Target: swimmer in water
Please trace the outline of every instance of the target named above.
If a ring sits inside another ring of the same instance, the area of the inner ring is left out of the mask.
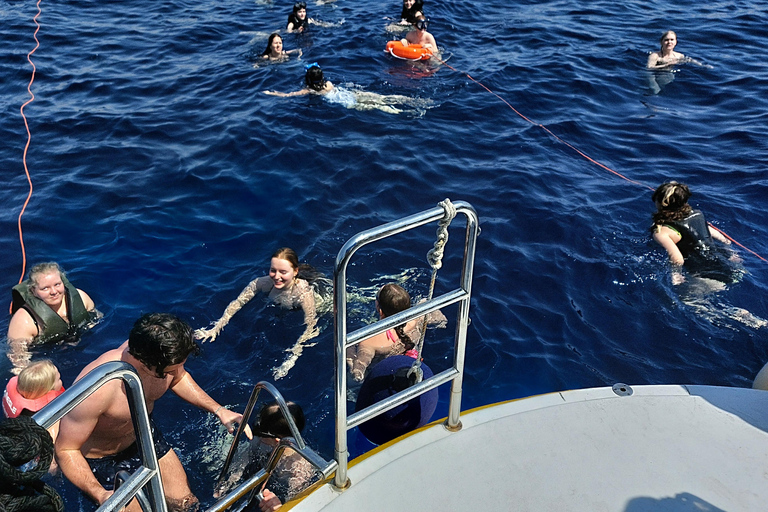
[[[414,340],[407,334],[417,328],[417,320],[413,319],[407,323],[366,339],[347,350],[347,365],[354,379],[358,382],[362,382],[369,366],[389,356],[403,354],[415,358],[417,357]],[[387,284],[380,289],[376,297],[375,306],[380,319],[396,314],[411,307],[411,301],[408,292],[400,286],[395,284]]]
[[[659,186],[653,194],[652,198],[658,210],[653,216],[652,232],[654,240],[666,250],[672,264],[678,268],[701,252],[709,249],[715,240],[727,245],[732,242],[707,223],[702,212],[694,209],[688,204],[688,200],[692,195],[687,185],[674,181],[670,181]]]
[[[287,32],[291,33],[294,32],[303,32],[313,20],[307,17],[306,3],[302,1],[294,4],[292,12],[289,16],[286,28]]]
[[[425,317],[413,319],[408,322],[366,339],[354,346],[348,348],[346,358],[348,368],[354,379],[359,382],[363,381],[368,369],[384,358],[395,355],[406,355],[415,359],[419,356],[415,344],[421,340],[421,328],[428,326],[442,328],[446,326],[447,320],[444,314],[438,310],[426,314],[426,326],[424,323]],[[376,310],[380,320],[411,308],[411,298],[407,291],[402,287],[396,284],[386,284],[378,291],[375,302]]]
[[[429,21],[422,16],[413,23],[414,30],[408,32],[405,38],[401,39],[402,46],[407,46],[410,44],[418,44],[427,49],[431,50],[433,54],[438,54],[438,46],[432,34],[427,31]]]
[[[686,56],[681,53],[673,51],[677,44],[677,38],[675,32],[670,30],[663,33],[660,39],[661,49],[657,52],[653,52],[648,56],[647,65],[647,69],[665,69],[676,64],[685,63],[691,63],[704,66],[701,62]]]
[[[672,181],[659,185],[652,197],[657,209],[653,216],[652,235],[654,240],[665,249],[673,266],[672,273],[672,284],[679,285],[685,284],[685,290],[680,292],[683,302],[692,307],[702,314],[712,319],[723,315],[755,328],[763,327],[768,323],[745,309],[727,305],[720,306],[708,303],[705,298],[714,292],[724,291],[727,285],[736,282],[744,272],[739,266],[741,259],[735,252],[725,248],[732,244],[723,234],[708,224],[702,212],[694,209],[687,203],[692,194],[685,184]],[[687,277],[683,273],[683,267],[687,270]]]
[[[297,54],[300,58],[302,54],[302,49],[295,49],[287,51],[283,49],[283,41],[278,33],[272,33],[269,37],[266,49],[262,52],[261,57],[263,59],[273,61],[283,61],[288,59],[291,54]]]
[[[369,110],[376,109],[388,113],[397,114],[403,111],[399,106],[423,107],[430,103],[423,100],[414,99],[400,95],[382,95],[365,91],[334,86],[331,82],[326,80],[320,67],[316,62],[306,65],[305,88],[288,93],[266,90],[265,94],[282,97],[292,97],[310,94],[317,94],[322,96],[330,102],[340,104],[348,108],[353,108],[359,110]]]
[[[401,18],[400,25],[407,25],[412,24],[424,17],[423,12],[423,0],[403,0],[403,8],[401,14]]]
[[[292,309],[301,307],[304,313],[305,330],[292,348],[286,350],[292,353],[280,368],[275,369],[275,378],[280,378],[286,374],[301,354],[305,343],[318,335],[315,293],[312,284],[316,281],[323,279],[323,275],[307,264],[299,264],[298,257],[292,249],[285,247],[277,250],[272,256],[268,276],[259,277],[249,283],[234,301],[229,304],[220,318],[209,329],[199,329],[195,331],[195,337],[200,340],[213,342],[236,313],[258,293],[267,293],[270,300],[281,307]]]

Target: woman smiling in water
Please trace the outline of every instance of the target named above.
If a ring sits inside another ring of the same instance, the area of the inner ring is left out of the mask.
[[[268,293],[268,298],[278,305],[290,309],[301,307],[304,312],[306,328],[304,335],[308,339],[315,336],[317,332],[311,335],[317,323],[314,294],[310,281],[314,280],[319,274],[309,265],[300,265],[295,251],[289,248],[281,248],[272,255],[268,276],[264,276],[254,279],[245,287],[237,298],[228,305],[223,314],[211,328],[195,330],[196,339],[214,341],[235,314],[258,293],[263,292]]]
[[[647,65],[647,69],[663,69],[678,63],[691,63],[704,66],[702,63],[673,50],[677,44],[677,38],[676,33],[670,30],[663,33],[660,39],[661,46],[659,52],[653,52],[648,56]]]

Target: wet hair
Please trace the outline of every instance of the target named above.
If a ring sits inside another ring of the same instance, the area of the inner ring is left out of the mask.
[[[313,65],[308,68],[306,72],[305,79],[305,85],[310,89],[317,91],[321,91],[325,85],[325,81],[322,69],[317,65]]]
[[[292,436],[288,421],[283,415],[276,400],[265,404],[260,410],[258,421],[253,427],[254,434],[259,437],[263,437],[280,438]],[[305,417],[302,408],[297,404],[291,401],[287,401],[286,404],[299,432],[302,432],[305,426]]]
[[[653,216],[653,223],[652,230],[666,222],[682,220],[692,212],[692,207],[687,203],[692,194],[687,185],[674,181],[670,181],[662,184],[653,192],[652,199],[657,206],[657,211]]]
[[[275,32],[276,33],[273,33],[269,36],[266,48],[262,54],[260,55],[267,57],[271,56],[272,44],[275,38],[280,37],[281,37],[279,33]]]
[[[190,354],[197,355],[202,351],[194,340],[192,328],[188,324],[172,314],[162,313],[151,313],[144,315],[136,321],[130,333],[128,343],[128,352],[149,369],[153,369],[158,378],[163,378],[167,367],[182,363],[188,358]]]
[[[292,12],[289,14],[288,21],[286,27],[292,23],[294,25],[293,30],[296,30],[303,26],[308,26],[308,15],[303,20],[298,17],[297,12],[302,9],[306,10],[306,3],[302,1],[303,2],[297,2],[294,4]]]
[[[18,374],[17,389],[20,395],[26,399],[33,400],[41,397],[53,390],[54,384],[56,383],[58,370],[54,364],[48,359],[43,359],[31,363]]]
[[[415,0],[414,4],[409,10],[403,4],[403,7],[401,15],[401,19],[405,20],[409,23],[415,23],[417,20],[417,13],[422,13],[423,9],[423,0]]]
[[[378,306],[383,316],[387,317],[405,310],[411,308],[411,300],[407,291],[399,285],[393,284],[385,284],[379,291],[377,295]],[[404,325],[395,326],[395,331],[403,344],[405,345],[407,351],[414,348],[415,344],[405,332]]]
[[[37,285],[38,278],[46,275],[54,271],[58,271],[61,277],[65,278],[65,273],[58,263],[54,262],[45,262],[43,263],[39,263],[30,268],[28,275],[28,287],[30,292],[33,292]]]

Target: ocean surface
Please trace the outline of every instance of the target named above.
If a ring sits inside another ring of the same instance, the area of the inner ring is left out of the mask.
[[[742,308],[758,319],[768,318],[768,263],[740,247],[744,275],[719,293],[702,295],[671,284],[667,257],[650,239],[651,189],[669,178],[690,184],[693,205],[736,241],[764,257],[768,256],[768,68],[766,64],[768,6],[758,1],[580,2],[569,0],[467,3],[426,1],[425,10],[446,64],[398,61],[382,51],[387,41],[403,34],[386,29],[401,13],[399,1],[309,2],[309,16],[327,23],[300,35],[284,34],[285,49],[302,48],[302,58],[264,65],[258,58],[270,32],[284,28],[292,3],[247,0],[94,2],[41,0],[32,102],[23,109],[32,135],[26,160],[35,190],[21,220],[27,263],[58,260],[76,286],[88,292],[105,318],[76,345],[39,348],[34,356],[54,359],[67,387],[87,362],[123,341],[142,312],[174,312],[198,328],[213,322],[249,281],[266,273],[273,250],[290,245],[304,260],[330,276],[339,247],[357,232],[433,207],[443,198],[470,202],[481,221],[468,340],[464,407],[566,389],[606,385],[684,383],[747,387],[768,358],[766,328],[744,318]],[[29,189],[22,162],[27,135],[19,107],[28,100],[36,9],[33,1],[1,0],[0,5],[0,168],[3,174],[0,244],[0,275],[9,300],[23,266],[17,221]],[[262,298],[254,299],[187,368],[215,400],[243,409],[253,384],[272,376],[303,329],[301,312],[280,310]],[[427,257],[436,225],[361,250],[350,269],[352,325],[373,320],[373,294],[382,283],[399,281],[416,297],[426,297],[429,284]],[[333,456],[333,322],[326,305],[316,346],[307,347],[285,378],[274,381],[284,396],[303,405],[308,419],[306,438],[325,457]],[[195,492],[206,506],[225,453],[227,437],[211,417],[168,394],[156,421],[179,451]],[[305,64],[320,64],[328,80],[352,92],[407,96],[398,113],[352,108],[315,96],[283,98],[262,94],[264,90],[293,91],[302,88]],[[643,66],[666,28],[678,32],[677,50],[707,65],[682,64],[671,73],[649,74]],[[456,309],[446,330],[429,330],[424,361],[437,371],[449,363]],[[464,220],[455,221],[437,291],[456,287]],[[70,510],[94,509],[61,477],[55,480]],[[12,375],[5,356],[0,363],[3,383]],[[435,417],[445,416],[445,392]]]

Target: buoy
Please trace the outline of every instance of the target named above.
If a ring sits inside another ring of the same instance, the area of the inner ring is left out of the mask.
[[[437,407],[438,395],[437,389],[433,389],[360,425],[359,429],[368,440],[379,445],[387,442],[428,423]],[[414,358],[404,355],[387,357],[374,366],[366,377],[359,392],[355,410],[359,411],[394,394],[411,386],[407,375],[414,362]],[[429,367],[422,363],[421,367],[424,379],[432,377],[433,373]]]
[[[428,60],[432,55],[431,50],[424,48],[419,44],[409,44],[408,46],[404,46],[401,41],[397,40],[398,41],[391,41],[387,43],[386,51],[395,57],[406,60]]]

